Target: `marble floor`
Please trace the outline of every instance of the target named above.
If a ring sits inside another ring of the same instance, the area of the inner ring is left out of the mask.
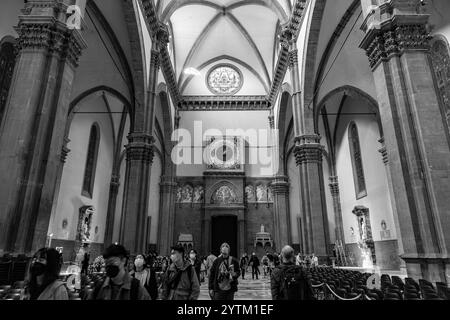
[[[267,277],[260,277],[259,280],[251,280],[251,275],[248,274],[245,280],[239,279],[238,291],[235,295],[235,300],[271,300],[270,285],[270,279]],[[200,295],[199,300],[210,300],[207,282],[202,283]]]

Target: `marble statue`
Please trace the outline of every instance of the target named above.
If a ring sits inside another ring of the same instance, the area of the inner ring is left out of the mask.
[[[256,188],[256,194],[258,203],[259,202],[266,202],[267,200],[267,194],[266,187],[262,185],[258,185]]]
[[[245,191],[247,202],[254,202],[255,200],[255,196],[254,189],[252,185],[247,185],[245,189]]]
[[[194,203],[199,203],[203,202],[204,193],[204,189],[203,186],[198,186],[194,188]]]

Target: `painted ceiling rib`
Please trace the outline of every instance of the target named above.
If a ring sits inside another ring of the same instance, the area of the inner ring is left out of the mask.
[[[174,13],[176,11],[181,8],[185,6],[194,5],[200,5],[207,6],[213,8],[217,10],[221,10],[222,6],[212,2],[203,0],[172,0],[166,7],[160,16],[162,22],[167,22],[171,17]]]
[[[252,67],[243,61],[237,58],[227,55],[222,55],[208,60],[200,65],[195,69],[200,70],[201,70],[207,66],[214,63],[214,62],[224,60],[229,60],[234,62],[243,66],[247,69],[260,81],[264,88],[267,94],[269,93],[269,87],[259,73]],[[189,75],[180,87],[180,92],[183,93],[187,86],[194,77],[194,75]]]
[[[283,24],[288,22],[289,18],[287,14],[280,4],[276,1],[268,0],[260,1],[262,0],[243,0],[232,4],[225,8],[227,11],[232,10],[243,6],[252,5],[256,5],[263,6],[269,9],[275,13],[278,18]],[[201,0],[172,0],[166,7],[161,15],[161,21],[166,22],[173,15],[175,11],[185,6],[194,5],[202,5],[211,7],[218,10],[222,10],[223,7],[215,3],[209,1]]]
[[[208,22],[208,23],[202,31],[195,41],[188,54],[186,58],[182,68],[180,71],[180,75],[178,80],[178,84],[182,84],[181,83],[184,77],[184,71],[188,66],[197,50],[201,45],[205,39],[206,39],[208,34],[211,30],[213,26],[217,23],[222,16],[222,12],[221,12],[217,14]]]
[[[227,7],[227,10],[232,10],[243,6],[254,5],[264,6],[264,7],[268,8],[275,13],[278,18],[283,24],[288,22],[289,18],[287,14],[280,4],[276,1],[268,0],[263,1],[259,0],[242,0],[244,1],[237,2],[232,4]]]
[[[232,13],[227,13],[226,16],[238,29],[248,42],[255,53],[257,57],[258,61],[263,69],[267,82],[269,86],[271,82],[271,79],[265,62],[261,54],[261,53],[253,39],[242,24],[239,21]]]

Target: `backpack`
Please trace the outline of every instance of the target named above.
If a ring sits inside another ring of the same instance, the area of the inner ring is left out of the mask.
[[[138,300],[139,290],[140,285],[140,281],[137,279],[133,277],[132,277],[131,281],[130,294],[130,300]],[[99,292],[102,287],[104,282],[106,279],[103,281],[99,281],[95,287],[93,295],[93,299],[96,300]]]
[[[303,286],[302,269],[297,266],[293,266],[284,270],[281,275],[283,296],[285,300],[303,300],[304,297],[303,292],[304,287]]]
[[[219,270],[218,275],[218,285],[220,290],[223,291],[227,291],[231,290],[231,284],[232,280],[229,276],[222,279],[221,278],[220,270]],[[232,257],[230,256],[228,260],[228,265],[227,270],[229,273],[229,269],[232,264]],[[219,265],[219,269],[220,269],[221,264],[225,262],[225,260]]]

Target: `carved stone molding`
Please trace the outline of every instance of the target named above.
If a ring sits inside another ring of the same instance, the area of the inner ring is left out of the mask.
[[[68,155],[71,150],[69,149],[68,149],[67,145],[70,141],[69,139],[65,138],[64,141],[61,152],[61,158],[60,158],[62,163],[65,163]]]
[[[74,67],[78,67],[78,61],[83,49],[87,47],[84,41],[77,31],[68,30],[65,26],[52,22],[54,21],[30,22],[21,21],[15,29],[19,35],[19,38],[17,42],[17,49],[19,53],[24,50],[47,50],[51,53],[59,55],[62,58],[66,58],[69,63]]]
[[[304,135],[295,138],[295,143],[294,152],[296,159],[297,166],[306,163],[321,163],[323,158],[324,147],[320,143],[321,137],[318,135]]]
[[[288,181],[288,177],[284,176],[277,176],[279,177],[275,177],[275,178],[270,185],[271,185],[272,189],[274,194],[288,194],[290,185]]]
[[[159,21],[157,12],[153,0],[141,0],[144,16],[147,22],[151,35],[152,39],[155,39],[159,43],[160,57],[161,69],[167,84],[172,99],[175,106],[178,106],[181,99],[175,73],[167,47],[169,40],[169,33],[166,25]]]
[[[330,176],[329,179],[329,184],[330,190],[332,197],[337,197],[340,195],[340,191],[339,186],[338,176]]]
[[[126,146],[126,157],[127,161],[142,161],[152,163],[154,155],[154,151],[153,149],[155,140],[152,136],[145,134],[138,134],[130,134],[128,137],[129,142]]]
[[[269,125],[270,129],[275,129],[275,117],[272,115],[271,114],[268,118],[269,122]]]
[[[110,183],[110,192],[113,193],[117,194],[120,186],[120,177],[116,175],[112,175]]]
[[[388,165],[389,161],[387,150],[385,143],[385,142],[384,138],[380,138],[382,139],[378,140],[382,146],[383,147],[378,150],[381,153],[383,162],[386,165]]]
[[[296,49],[289,51],[289,68],[293,68],[298,66],[298,50]]]
[[[228,110],[266,110],[270,109],[270,105],[265,96],[184,96],[179,104],[179,109],[183,111],[205,111]]]
[[[292,43],[295,43],[298,37],[301,25],[304,18],[304,12],[306,5],[306,0],[296,0],[293,6],[293,11],[290,19],[286,26],[283,29],[280,35],[280,49],[274,75],[274,77],[271,88],[268,95],[268,99],[272,106],[274,105],[278,94],[287,71],[288,66],[290,62],[289,52],[289,48]]]
[[[407,14],[403,15],[392,15],[388,19],[381,21],[372,21],[370,27],[367,20],[362,27],[366,34],[359,47],[364,49],[368,57],[371,68],[374,69],[383,61],[387,61],[394,56],[400,56],[406,51],[416,50],[427,51],[430,49],[430,42],[431,36],[427,29],[427,25],[428,15],[418,14]],[[395,8],[393,6],[391,11],[382,9],[389,13]],[[378,24],[380,27],[373,27],[374,24]]]

